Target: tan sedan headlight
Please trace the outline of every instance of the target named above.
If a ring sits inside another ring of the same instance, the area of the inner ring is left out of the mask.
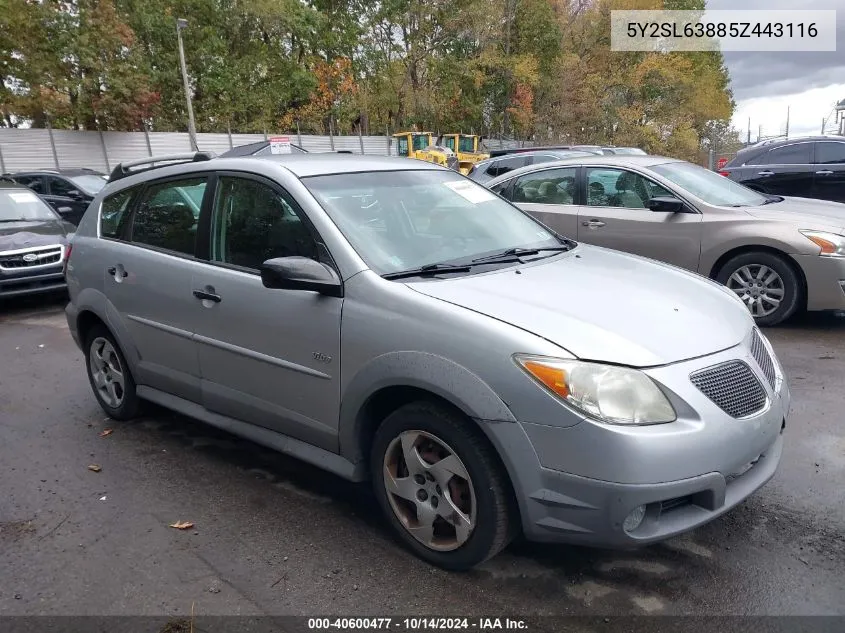
[[[653,381],[641,371],[617,366],[555,358],[516,355],[515,360],[531,377],[560,399],[586,415],[601,422],[622,425],[645,425],[673,422],[676,418],[676,413],[671,404]]]
[[[821,248],[820,256],[837,257],[845,257],[845,236],[827,232],[804,230],[799,231],[807,238]]]

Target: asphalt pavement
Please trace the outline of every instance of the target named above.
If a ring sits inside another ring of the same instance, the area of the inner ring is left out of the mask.
[[[82,356],[68,334],[61,301],[30,300],[0,307],[0,615],[98,615],[248,615],[570,615],[615,616],[631,614],[690,615],[845,615],[845,317],[811,315],[768,333],[786,369],[793,394],[785,451],[778,474],[764,489],[727,515],[692,533],[645,549],[621,552],[517,542],[493,560],[468,573],[451,573],[428,567],[393,541],[366,486],[350,484],[309,466],[167,411],[155,408],[141,420],[123,424],[106,418],[90,392]],[[187,531],[168,527],[178,521],[194,523]]]

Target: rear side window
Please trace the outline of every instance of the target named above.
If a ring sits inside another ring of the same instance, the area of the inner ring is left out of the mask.
[[[486,173],[491,177],[495,177],[507,173],[516,169],[527,165],[529,158],[526,156],[516,156],[514,157],[506,158],[493,162],[488,168]]]
[[[798,143],[791,145],[785,146],[773,149],[755,160],[754,163],[760,165],[794,165],[807,164],[811,163],[811,157],[812,143]]]
[[[29,188],[39,194],[44,194],[46,193],[43,176],[15,176],[13,180]]]
[[[550,204],[569,205],[574,204],[577,168],[552,169],[546,170],[526,175],[518,179],[513,188],[512,200],[519,203]]]
[[[820,142],[816,144],[816,163],[821,164],[838,164],[845,163],[845,143],[839,142]]]
[[[110,196],[104,199],[101,206],[100,221],[100,236],[113,239],[121,239],[125,225],[129,217],[129,210],[131,206],[131,201],[136,191],[135,189],[127,189]]]
[[[207,184],[207,177],[171,181],[151,185],[145,192],[132,220],[132,238],[133,242],[188,255],[195,255],[196,236],[202,198]]]

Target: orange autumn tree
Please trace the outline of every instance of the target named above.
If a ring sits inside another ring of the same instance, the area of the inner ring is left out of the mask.
[[[292,129],[298,121],[302,128],[314,130],[321,134],[328,134],[329,120],[333,115],[335,121],[343,119],[354,105],[354,97],[358,91],[352,70],[351,59],[339,56],[330,62],[322,59],[317,59],[312,66],[312,71],[316,85],[305,104],[287,111],[281,118],[279,122],[281,129]]]

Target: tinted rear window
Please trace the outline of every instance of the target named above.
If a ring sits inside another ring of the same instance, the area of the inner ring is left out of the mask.
[[[834,164],[845,163],[845,143],[841,142],[820,142],[816,144],[816,163],[823,164]]]
[[[798,143],[772,149],[755,160],[751,163],[761,165],[784,165],[807,164],[811,163],[812,143]]]

